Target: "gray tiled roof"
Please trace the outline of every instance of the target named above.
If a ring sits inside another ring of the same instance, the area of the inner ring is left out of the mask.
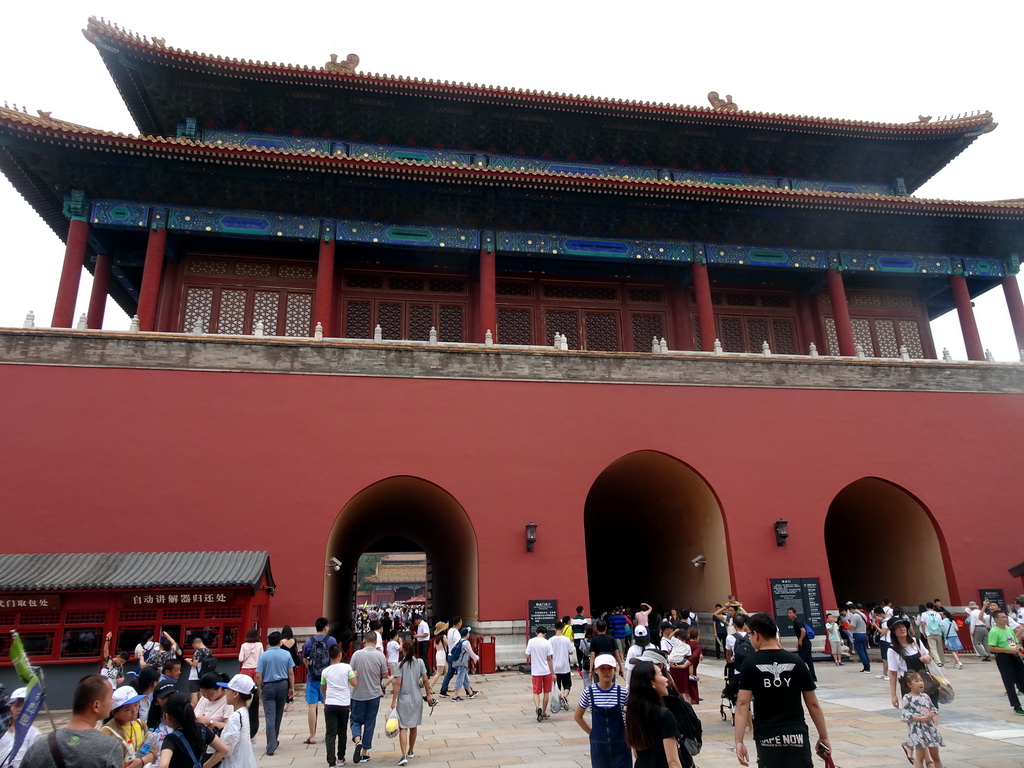
[[[4,554],[0,554],[0,591],[24,591],[182,587],[215,587],[244,586],[256,588],[265,574],[272,590],[274,586],[267,552],[157,552],[149,553]]]

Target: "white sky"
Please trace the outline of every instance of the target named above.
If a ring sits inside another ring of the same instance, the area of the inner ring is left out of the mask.
[[[708,90],[731,94],[742,109],[792,114],[898,122],[991,109],[1000,128],[978,140],[916,195],[943,199],[992,200],[1024,197],[1024,105],[1013,75],[1020,70],[1019,51],[1024,2],[966,5],[949,2],[737,2],[733,3],[562,1],[342,3],[321,1],[253,6],[112,0],[37,2],[4,4],[4,43],[0,48],[0,101],[53,112],[54,117],[108,130],[135,133],[133,123],[95,48],[80,34],[89,15],[102,16],[140,34],[165,38],[168,46],[214,54],[319,67],[333,54],[358,53],[361,71],[687,105],[707,105]],[[6,180],[0,176],[0,326],[20,327],[28,310],[35,310],[38,325],[50,323],[64,246]],[[1001,289],[975,300],[982,341],[1000,361],[1019,358]],[[957,359],[966,357],[955,311],[932,323],[937,350],[947,346]],[[128,317],[109,301],[104,327],[127,329]],[[91,277],[83,272],[76,317],[87,308]]]

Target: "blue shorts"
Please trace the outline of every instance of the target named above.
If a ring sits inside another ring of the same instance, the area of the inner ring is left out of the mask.
[[[308,681],[306,684],[306,691],[305,695],[307,704],[312,704],[323,703],[324,699],[322,694],[320,682],[316,682]]]

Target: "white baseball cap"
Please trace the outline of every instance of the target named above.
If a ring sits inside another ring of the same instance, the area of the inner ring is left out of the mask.
[[[131,686],[120,686],[113,693],[112,710],[130,704],[140,701],[144,697],[140,694]]]
[[[217,685],[243,694],[250,695],[255,687],[255,683],[253,679],[246,675],[242,674],[236,674],[228,683],[218,682]]]
[[[648,628],[641,625],[634,628],[633,636],[640,637],[648,637]]]
[[[21,687],[16,689],[11,693],[9,697],[9,701],[13,701],[19,699],[25,699],[27,695],[27,691],[26,687]]]
[[[615,657],[610,654],[601,654],[596,657],[594,661],[594,667],[597,668],[604,666],[617,667],[618,665]]]

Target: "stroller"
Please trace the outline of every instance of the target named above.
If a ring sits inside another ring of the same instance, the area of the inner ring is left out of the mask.
[[[730,663],[725,665],[725,683],[721,694],[720,713],[722,721],[730,720],[730,724],[735,725],[735,713],[739,687],[738,675],[733,674],[733,665]]]

